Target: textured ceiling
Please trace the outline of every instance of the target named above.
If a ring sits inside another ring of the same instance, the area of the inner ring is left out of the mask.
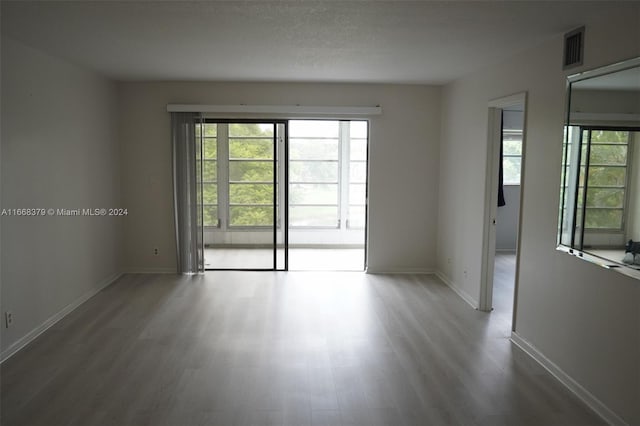
[[[117,80],[181,80],[351,82],[444,83],[581,25],[588,17],[605,15],[614,2],[539,1],[470,1],[326,1],[300,0],[296,1],[140,1],[84,1],[56,2],[2,1],[2,33],[28,45],[97,71]],[[627,3],[618,7],[636,7]]]

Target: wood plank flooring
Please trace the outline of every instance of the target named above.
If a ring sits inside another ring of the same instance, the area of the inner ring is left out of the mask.
[[[435,277],[415,275],[370,275],[352,272],[245,272],[219,271],[191,277],[168,275],[127,275],[94,297],[1,366],[1,422],[3,426],[34,425],[122,425],[185,426],[192,425],[393,426],[452,425],[598,425],[603,423],[555,380],[509,342],[509,327],[492,315],[473,310]]]

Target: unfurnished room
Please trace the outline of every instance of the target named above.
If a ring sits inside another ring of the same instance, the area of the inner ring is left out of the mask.
[[[553,426],[640,425],[640,3],[636,1],[405,1],[399,0],[59,1],[1,0],[0,5],[0,423],[4,426],[401,426],[496,425]]]

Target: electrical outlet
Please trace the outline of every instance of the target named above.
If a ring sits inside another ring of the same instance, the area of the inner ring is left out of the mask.
[[[12,324],[13,323],[13,319],[12,312],[8,311],[6,312],[5,313],[5,320],[6,328],[9,328]]]
[[[159,254],[159,250],[158,248],[154,248],[154,255],[158,255]]]

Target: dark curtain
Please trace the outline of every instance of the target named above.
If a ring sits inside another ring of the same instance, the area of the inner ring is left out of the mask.
[[[503,173],[503,149],[504,131],[503,133],[504,125],[504,114],[501,110],[501,119],[500,142],[500,148],[499,171],[498,194],[498,207],[505,206],[506,202],[504,195],[504,187],[503,180],[504,182]]]

